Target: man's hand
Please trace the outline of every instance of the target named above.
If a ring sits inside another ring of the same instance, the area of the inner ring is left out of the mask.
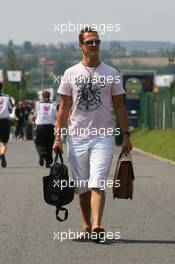
[[[132,149],[132,145],[130,139],[128,135],[124,135],[123,139],[122,148],[122,149],[123,152],[127,152],[130,153],[128,152]]]
[[[56,138],[54,142],[53,147],[52,147],[55,152],[56,153],[60,153],[58,152],[63,153],[62,146],[61,137],[60,139]]]

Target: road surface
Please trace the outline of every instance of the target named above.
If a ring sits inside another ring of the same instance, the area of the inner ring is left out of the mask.
[[[64,237],[69,231],[73,232],[77,232],[81,231],[81,226],[80,211],[77,196],[71,204],[66,207],[69,209],[69,219],[63,223],[57,222],[55,218],[55,208],[43,202],[42,176],[48,175],[49,169],[39,167],[37,154],[32,140],[25,142],[10,142],[8,146],[7,160],[8,164],[7,168],[0,168],[0,263],[5,264],[51,264],[64,263],[89,264],[94,263],[115,264],[164,264],[175,263],[175,230],[174,226],[175,220],[175,167],[166,163],[133,151],[133,160],[136,179],[133,200],[113,200],[112,195],[112,190],[108,188],[106,196],[106,205],[103,220],[103,225],[106,231],[120,234],[120,239],[111,239],[107,244],[96,244],[93,242],[80,242],[67,239],[61,242],[58,238],[58,234]],[[113,162],[110,173],[111,180],[113,175],[119,149],[115,147]],[[65,149],[65,161],[67,162]]]

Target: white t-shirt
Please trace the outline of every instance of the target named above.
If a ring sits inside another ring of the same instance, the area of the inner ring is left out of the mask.
[[[111,114],[112,100],[112,96],[124,94],[125,92],[121,85],[119,75],[117,70],[106,64],[102,62],[95,68],[85,67],[81,62],[66,70],[59,88],[58,93],[72,97],[72,106],[70,115],[68,123],[69,127],[68,131],[69,135],[74,136],[78,136],[86,138],[89,138],[100,135],[99,131],[106,131],[106,134],[108,129],[112,129],[112,119]]]
[[[10,117],[10,112],[12,109],[12,104],[10,100],[10,97],[7,95],[5,95],[1,94],[0,97],[0,119],[5,119]]]
[[[36,109],[35,107],[34,115],[36,118],[35,122],[37,126],[38,125],[43,125],[50,124],[55,125],[56,119],[57,110],[56,109],[56,105],[54,103],[50,102],[44,102],[44,101],[36,104]]]

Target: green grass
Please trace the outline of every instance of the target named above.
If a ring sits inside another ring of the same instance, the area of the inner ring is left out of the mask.
[[[139,130],[134,132],[131,137],[132,143],[134,147],[141,149],[147,152],[149,152],[162,157],[175,161],[175,129],[162,131],[164,130],[151,130],[149,131],[145,129],[141,130]]]

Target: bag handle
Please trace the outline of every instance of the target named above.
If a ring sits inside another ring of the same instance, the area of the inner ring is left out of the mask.
[[[127,158],[128,154],[130,153],[122,150],[119,155],[119,160],[124,154]]]
[[[131,161],[131,155],[129,150],[129,152],[127,151],[122,150],[119,155],[118,162],[121,161],[119,162],[124,161]]]
[[[123,154],[127,155],[131,152],[127,150],[123,148],[122,148],[121,153],[122,154]]]
[[[56,153],[54,161],[54,163],[56,163],[58,159],[58,154],[59,156],[61,163],[63,163],[63,157],[60,151],[57,153]]]
[[[61,222],[65,221],[68,217],[68,210],[66,208],[62,207],[60,207],[56,206],[56,219]],[[65,212],[64,217],[64,218],[59,217],[59,211],[61,211]]]

